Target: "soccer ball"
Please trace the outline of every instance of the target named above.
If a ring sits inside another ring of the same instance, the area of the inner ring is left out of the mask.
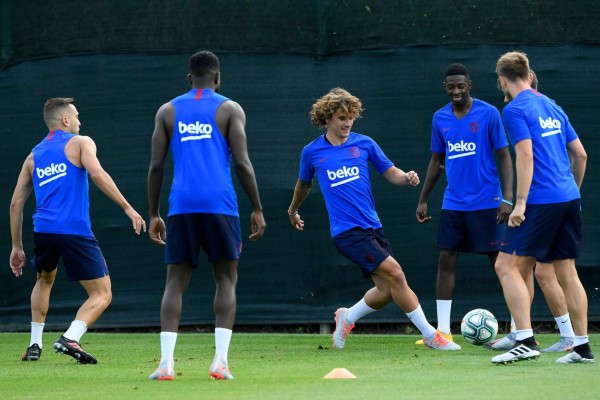
[[[498,324],[497,320],[493,314],[487,310],[483,309],[474,309],[466,314],[463,318],[461,324],[461,332],[463,336],[469,343],[477,345],[482,345],[489,342],[494,339],[498,331]]]

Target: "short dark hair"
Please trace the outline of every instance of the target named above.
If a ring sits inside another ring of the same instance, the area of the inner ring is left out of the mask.
[[[199,51],[191,56],[189,60],[189,70],[191,75],[197,77],[202,77],[210,74],[214,74],[220,72],[220,65],[218,57],[213,53],[209,51]]]
[[[57,118],[57,111],[58,111],[71,104],[75,105],[74,104],[75,102],[73,98],[51,98],[46,101],[44,106],[43,117],[45,122],[47,126],[50,126],[53,120]]]
[[[462,75],[468,78],[469,76],[469,72],[467,68],[467,67],[462,64],[458,63],[453,63],[447,67],[445,72],[444,79],[448,76],[457,75]]]

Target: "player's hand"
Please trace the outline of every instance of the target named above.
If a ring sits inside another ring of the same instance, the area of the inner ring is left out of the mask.
[[[291,225],[296,229],[301,231],[304,227],[304,222],[301,218],[300,214],[296,213],[295,215],[290,215],[289,217]]]
[[[518,227],[522,224],[525,219],[525,210],[526,206],[522,203],[518,203],[513,210],[509,217],[508,222],[508,226],[511,227]]]
[[[501,203],[497,210],[497,224],[501,224],[508,221],[510,215],[512,211],[512,206],[504,202],[501,202]]]
[[[254,241],[257,240],[263,236],[266,227],[266,223],[262,211],[258,210],[252,212],[251,217],[251,234],[249,237],[249,239]]]
[[[146,233],[146,224],[143,218],[131,207],[130,207],[125,210],[126,215],[131,219],[134,231],[138,235],[140,234],[142,230]]]
[[[410,171],[406,173],[405,176],[409,185],[413,186],[417,186],[420,182],[420,180],[417,173],[414,171]]]
[[[432,217],[427,215],[427,203],[419,203],[416,212],[416,218],[419,223],[422,223],[427,222],[432,219]]]
[[[22,271],[25,264],[26,257],[24,251],[21,249],[17,249],[13,248],[11,252],[10,259],[10,266],[12,271],[16,277],[22,276]]]
[[[148,231],[150,239],[153,243],[161,245],[165,245],[166,237],[166,227],[164,222],[162,218],[158,217],[153,217],[155,218],[150,218],[150,226]]]

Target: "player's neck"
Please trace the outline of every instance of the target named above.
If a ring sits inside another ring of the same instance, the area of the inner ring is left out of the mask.
[[[452,109],[454,114],[457,118],[461,118],[465,116],[470,110],[471,109],[474,102],[472,97],[468,96],[470,97],[464,103],[460,104],[456,104],[452,103]]]
[[[336,146],[342,145],[348,141],[348,137],[340,137],[329,132],[327,132],[324,136],[325,138],[331,145]]]

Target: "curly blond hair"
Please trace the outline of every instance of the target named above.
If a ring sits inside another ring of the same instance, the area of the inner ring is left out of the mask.
[[[317,100],[312,106],[312,108],[309,114],[313,125],[319,128],[327,127],[327,120],[330,120],[335,112],[340,109],[344,111],[350,118],[359,119],[363,110],[361,100],[354,96],[344,89],[337,87],[332,89],[326,94]]]

